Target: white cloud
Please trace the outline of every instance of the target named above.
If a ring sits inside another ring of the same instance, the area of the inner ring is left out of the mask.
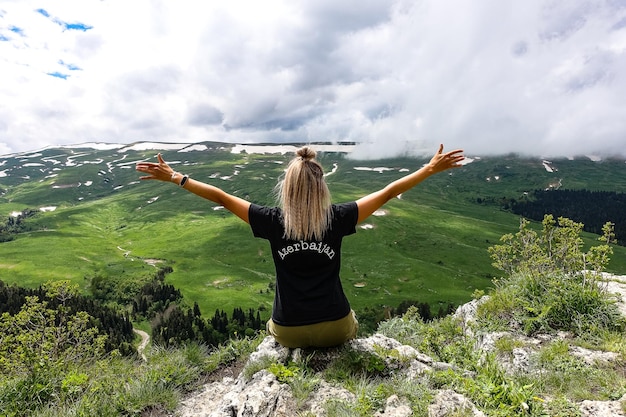
[[[626,120],[626,4],[618,1],[588,0],[515,2],[494,0],[380,0],[362,1],[310,0],[301,2],[236,0],[227,2],[124,0],[54,0],[43,3],[32,0],[4,0],[0,12],[0,154],[40,148],[44,146],[92,141],[128,143],[140,140],[179,142],[214,140],[233,142],[266,142],[348,140],[363,143],[359,151],[361,156],[389,156],[399,152],[431,152],[436,143],[443,142],[448,148],[462,147],[472,154],[520,152],[548,155],[624,152]],[[83,30],[69,30],[66,24],[85,25]]]

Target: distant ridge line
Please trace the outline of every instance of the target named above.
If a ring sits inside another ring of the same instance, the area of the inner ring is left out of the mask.
[[[122,143],[100,142],[96,141],[71,144],[50,145],[39,149],[0,155],[0,158],[8,158],[35,154],[46,150],[57,149],[79,149],[110,150],[121,149],[122,151],[133,150],[181,150],[189,147],[208,144],[233,148],[240,147],[244,148],[259,147],[298,147],[306,145],[310,145],[316,147],[337,147],[337,152],[347,152],[349,148],[351,150],[356,146],[356,142],[351,141],[341,142],[325,142],[321,141],[311,142],[291,142],[273,143],[269,142],[255,143],[235,143],[214,141],[206,140],[208,141],[190,142],[172,142],[150,141],[138,141],[127,143]],[[325,149],[319,149],[321,152]]]

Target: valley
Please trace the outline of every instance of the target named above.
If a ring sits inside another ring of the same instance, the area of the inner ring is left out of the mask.
[[[273,294],[273,266],[267,242],[253,237],[249,227],[221,208],[170,184],[140,181],[134,166],[137,161],[153,159],[159,151],[175,169],[259,204],[274,205],[273,188],[297,145],[236,145],[210,142],[194,144],[165,144],[141,142],[130,145],[90,144],[46,149],[30,153],[0,156],[0,213],[6,219],[17,218],[25,209],[39,212],[23,221],[24,228],[12,240],[0,243],[0,281],[32,288],[50,280],[71,280],[88,294],[93,277],[118,280],[130,291],[165,265],[173,269],[165,280],[180,290],[190,307],[196,301],[205,316],[219,308],[230,312],[235,307],[260,309],[269,315]],[[357,228],[357,233],[344,241],[342,279],[346,292],[355,309],[395,305],[407,300],[429,303],[433,312],[450,304],[457,305],[470,300],[474,291],[489,288],[499,272],[492,267],[487,248],[497,243],[503,234],[516,232],[520,217],[504,209],[506,202],[557,184],[559,188],[623,192],[626,188],[626,164],[623,160],[588,157],[555,159],[527,158],[513,155],[492,157],[467,154],[468,160],[462,168],[433,177],[391,202]],[[354,145],[316,144],[335,202],[352,200],[376,190],[427,162],[426,158],[405,157],[383,160],[355,160],[350,157]],[[609,270],[622,275],[626,269],[626,248],[617,245]],[[594,243],[595,235],[585,234],[587,244]]]

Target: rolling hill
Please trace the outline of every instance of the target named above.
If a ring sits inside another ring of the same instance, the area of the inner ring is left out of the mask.
[[[197,302],[203,313],[236,307],[272,309],[273,266],[267,242],[252,237],[249,227],[221,208],[171,184],[139,181],[133,165],[140,160],[153,159],[158,151],[175,169],[259,204],[274,204],[273,188],[291,156],[295,145],[271,145],[246,146],[221,143],[172,144],[141,142],[127,145],[93,143],[47,149],[0,157],[0,215],[11,224],[29,209],[38,214],[22,219],[20,232],[0,244],[0,281],[32,287],[49,280],[67,279],[76,282],[87,293],[93,278],[116,280],[124,291],[133,292],[133,283],[152,276],[157,269],[167,266],[174,270],[165,280],[180,289],[189,304]],[[342,275],[345,290],[355,309],[381,305],[396,306],[405,299],[425,302],[434,307],[469,301],[474,290],[489,287],[498,271],[493,268],[486,248],[497,243],[503,234],[517,231],[520,217],[502,208],[535,190],[562,189],[622,192],[626,190],[626,162],[622,159],[602,159],[586,157],[547,160],[515,156],[469,156],[463,168],[435,176],[390,203],[360,226],[356,235],[345,239]],[[316,144],[320,160],[327,172],[327,180],[335,201],[352,200],[377,189],[424,164],[427,160],[407,157],[384,160],[354,160],[350,156],[353,145]],[[617,246],[609,269],[622,275],[626,270],[626,247]],[[588,244],[598,237],[586,233]]]

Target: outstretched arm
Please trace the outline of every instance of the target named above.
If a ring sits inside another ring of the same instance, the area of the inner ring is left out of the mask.
[[[248,211],[250,206],[249,202],[241,198],[229,194],[217,187],[189,178],[184,182],[184,189],[204,198],[223,206],[243,220],[249,224]],[[160,153],[157,155],[158,163],[144,162],[140,162],[136,164],[136,170],[148,175],[139,177],[142,180],[158,180],[166,182],[172,182],[180,186],[183,175],[173,170],[163,159]]]
[[[440,145],[438,152],[432,157],[429,163],[418,170],[391,183],[382,189],[357,200],[358,212],[358,222],[362,222],[374,212],[391,199],[409,190],[430,176],[448,169],[460,167],[464,157],[462,150],[456,150],[443,154],[443,145]]]

